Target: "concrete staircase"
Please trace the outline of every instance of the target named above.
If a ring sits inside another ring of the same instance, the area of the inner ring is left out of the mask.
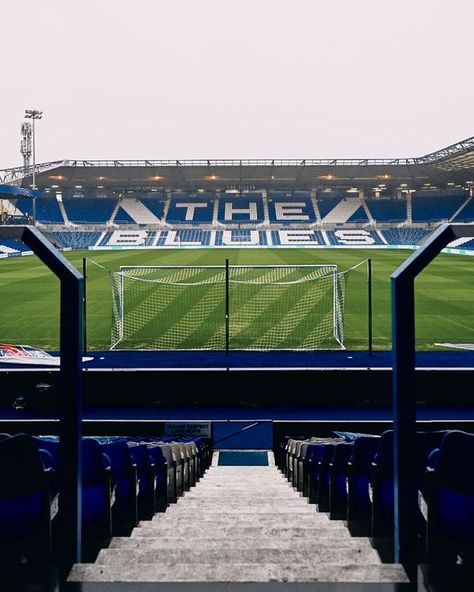
[[[156,515],[151,521],[140,523],[128,538],[114,538],[108,548],[101,550],[94,564],[76,564],[69,575],[69,582],[184,582],[193,583],[240,582],[344,582],[405,583],[407,579],[402,566],[381,563],[378,555],[366,538],[352,538],[342,521],[332,521],[295,492],[275,467],[236,467],[212,466],[198,485],[163,514]]]

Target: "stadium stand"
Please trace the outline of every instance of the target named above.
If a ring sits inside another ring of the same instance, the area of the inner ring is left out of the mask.
[[[455,222],[464,222],[468,223],[474,221],[474,200],[471,198],[469,198],[466,203],[466,204],[456,215],[453,220]]]
[[[160,223],[160,218],[155,215],[145,204],[144,201],[134,198],[125,198],[120,201],[120,206],[115,216],[114,221],[117,224],[127,223],[130,222],[141,225],[151,225]]]
[[[405,199],[366,199],[366,204],[375,222],[385,222],[398,223],[406,221],[407,217],[407,205]]]
[[[401,228],[383,229],[381,232],[388,244],[393,245],[415,245],[419,244],[429,235],[430,231],[422,228],[406,227]]]
[[[330,215],[339,203],[340,203],[344,200],[337,197],[324,197],[324,199],[319,199],[318,197],[317,203],[321,218],[321,221],[325,221],[326,217]]]
[[[343,192],[322,192],[318,198],[311,197],[310,192],[296,191],[291,193],[271,191],[266,194],[255,192],[239,194],[202,192],[198,193],[175,192],[169,197],[163,192],[140,194],[136,197],[64,197],[62,204],[52,198],[37,199],[37,217],[40,224],[50,228],[49,235],[58,245],[69,248],[108,247],[245,246],[417,246],[432,231],[433,226],[454,217],[456,222],[468,222],[474,220],[474,204],[466,191],[417,191],[409,199],[370,198],[349,197]],[[32,216],[32,201],[24,198],[15,200],[27,217]],[[3,243],[2,255],[9,255],[26,249],[12,244]],[[452,247],[470,250],[473,246],[467,239]]]
[[[43,224],[64,224],[65,222],[56,199],[54,198],[41,198],[36,200],[36,220]],[[22,212],[22,214],[30,218],[32,217],[33,209],[32,199],[18,199],[15,203],[17,209]]]
[[[160,220],[164,219],[165,202],[164,198],[150,197],[146,197],[141,199],[141,201],[146,208],[153,214],[156,219]]]
[[[412,197],[412,218],[413,222],[434,222],[449,221],[461,206],[466,202],[468,195],[464,192],[460,195],[452,195],[448,193],[447,195],[434,195],[430,192],[423,191],[414,193]]]
[[[214,200],[212,196],[204,194],[190,195],[173,194],[169,201],[166,218],[167,223],[192,224],[210,224],[213,222],[214,206]]]
[[[23,255],[32,253],[29,247],[26,246],[23,242],[13,239],[0,239],[0,258],[10,256]]]
[[[268,204],[269,218],[270,224],[278,224],[305,223],[309,224],[316,222],[316,217],[311,200],[311,196],[306,192],[297,192],[287,195],[280,192],[270,192],[267,200]]]
[[[63,199],[63,204],[70,222],[76,224],[107,224],[111,219],[114,211],[117,205],[117,200],[112,198],[95,199],[93,198],[76,198],[72,197]]]
[[[84,249],[96,244],[101,237],[101,233],[97,231],[50,231],[48,234],[54,242],[63,247],[75,249]]]
[[[230,224],[249,223],[256,224],[264,222],[264,209],[262,197],[260,193],[251,193],[236,197],[230,197],[226,195],[219,198],[218,211],[218,221],[221,223]]]

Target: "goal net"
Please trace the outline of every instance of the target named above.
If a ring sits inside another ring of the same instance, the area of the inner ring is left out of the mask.
[[[344,348],[344,313],[345,273],[339,273],[336,265],[260,265],[246,266],[223,266],[122,266],[119,272],[111,272],[113,320],[111,349],[189,350],[193,349],[222,350],[228,348],[234,350],[303,350]]]

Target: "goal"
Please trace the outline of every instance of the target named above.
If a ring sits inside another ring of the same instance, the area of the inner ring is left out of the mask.
[[[339,273],[336,265],[228,265],[224,266],[122,266],[119,272],[110,272],[112,291],[112,330],[111,349],[171,350],[304,350],[344,348],[344,311],[345,273]]]

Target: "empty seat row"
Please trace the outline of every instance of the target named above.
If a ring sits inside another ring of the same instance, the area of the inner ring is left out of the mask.
[[[294,487],[333,519],[344,519],[354,535],[371,536],[382,545],[392,540],[394,524],[393,451],[393,432],[389,430],[380,435],[338,433],[332,438],[284,438],[276,455],[277,465]],[[420,558],[431,563],[455,564],[461,556],[466,561],[474,560],[474,435],[453,430],[447,431],[417,432],[414,452],[419,498],[418,526]]]
[[[84,437],[81,446],[82,474],[82,518],[84,547],[97,549],[106,544],[112,535],[127,535],[139,520],[151,519],[156,512],[164,512],[169,504],[176,502],[179,496],[196,484],[210,464],[212,456],[209,438],[196,438]],[[19,561],[44,562],[46,556],[52,552],[55,530],[55,517],[60,513],[58,478],[61,470],[59,437],[52,436],[31,436],[24,434],[10,436],[1,434],[0,443],[0,547],[8,550]]]

